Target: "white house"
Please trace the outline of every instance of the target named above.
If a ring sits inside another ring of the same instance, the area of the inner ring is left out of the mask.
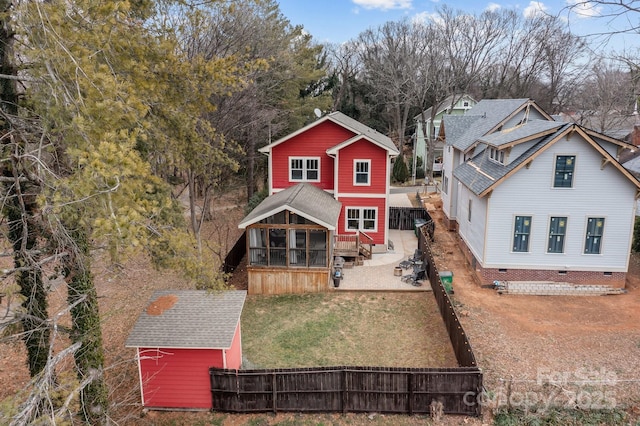
[[[418,158],[422,159],[423,168],[426,163],[427,153],[427,144],[425,140],[425,133],[423,129],[422,121],[424,116],[426,124],[426,136],[429,138],[440,133],[440,127],[442,120],[445,115],[461,115],[473,107],[477,103],[471,96],[464,94],[458,94],[447,97],[436,109],[433,120],[431,117],[434,107],[430,107],[422,113],[417,115],[413,118],[415,126],[414,141],[413,164],[414,178]],[[437,173],[442,172],[442,167],[443,149],[444,145],[442,141],[438,140],[435,147],[434,162],[432,170]]]
[[[628,144],[574,124],[553,121],[530,100],[483,100],[465,117],[446,117],[444,127],[447,147],[445,153],[445,175],[448,181],[443,187],[443,207],[451,227],[458,230],[462,246],[481,283],[490,283],[494,281],[544,281],[607,285],[624,288],[630,252],[636,205],[640,182],[616,160],[622,148],[629,148]]]

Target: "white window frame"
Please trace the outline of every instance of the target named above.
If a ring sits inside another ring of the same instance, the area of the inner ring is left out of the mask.
[[[371,159],[353,159],[353,186],[371,186]],[[357,169],[359,163],[367,164],[367,173],[366,171],[367,179],[367,183],[357,182],[357,174],[365,174],[362,172],[358,172]]]
[[[321,172],[321,164],[320,157],[313,157],[293,156],[288,158],[289,177],[289,181],[294,182],[320,182]],[[302,169],[294,169],[297,170],[302,170],[302,178],[298,179],[293,177],[293,171],[292,162],[298,160],[302,161]],[[312,170],[317,170],[317,179],[308,179],[308,173]],[[308,167],[308,160],[313,160],[317,161],[317,169],[313,169]]]
[[[554,157],[553,167],[552,184],[552,189],[566,190],[574,188],[575,182],[576,172],[576,168],[577,154],[556,154]],[[559,157],[573,157],[572,169],[571,174],[571,186],[556,186],[557,162]]]
[[[518,214],[513,216],[512,232],[511,245],[511,253],[531,253],[531,240],[533,224],[533,214]],[[516,238],[521,238],[522,236],[526,236],[526,250],[515,250],[516,242]],[[528,228],[526,228],[528,232],[524,232],[524,230],[518,231],[517,227],[518,223],[518,218],[522,218],[524,222],[528,218],[529,222],[528,224],[524,223],[522,224]]]
[[[585,220],[584,239],[583,248],[582,253],[587,256],[592,255],[601,255],[603,252],[603,241],[605,229],[605,226],[607,222],[607,218],[604,214],[600,216],[587,216]],[[589,222],[592,220],[602,220],[601,234],[594,237],[589,234]],[[597,244],[598,246],[598,252],[592,251],[587,252],[587,248],[590,238],[598,238],[599,240]]]
[[[345,230],[355,232],[359,231],[366,232],[378,232],[378,208],[369,206],[360,207],[354,206],[350,206],[345,208]],[[365,211],[374,211],[374,229],[365,229],[364,224],[365,220],[372,220],[370,219],[365,219],[364,216]],[[351,211],[358,211],[358,217],[352,220],[358,219],[358,228],[349,228],[349,219],[350,221],[349,212]]]
[[[566,216],[550,216],[548,222],[548,229],[547,252],[549,254],[564,254],[565,250],[567,234],[568,222],[569,217],[565,215]],[[552,239],[556,237],[556,241],[561,241],[561,251],[551,251]],[[554,219],[559,220],[564,219],[564,223],[561,228],[563,232],[561,233],[559,232],[560,226],[556,227],[555,232],[552,233],[553,230],[552,227]]]

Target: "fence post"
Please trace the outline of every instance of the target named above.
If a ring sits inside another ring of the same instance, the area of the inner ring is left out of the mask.
[[[344,368],[342,372],[342,410],[343,414],[347,414],[347,377],[348,377],[346,368]]]
[[[408,415],[413,415],[413,385],[414,373],[410,371],[407,379],[408,391]]]
[[[276,373],[275,370],[272,374],[272,397],[273,413],[277,415],[277,388],[276,390],[277,384]]]

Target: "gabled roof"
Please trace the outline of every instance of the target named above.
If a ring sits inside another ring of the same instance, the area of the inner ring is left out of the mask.
[[[238,227],[243,229],[266,218],[274,215],[282,211],[287,210],[295,213],[330,230],[335,230],[340,213],[341,207],[341,203],[333,198],[329,193],[309,183],[301,183],[274,194],[265,199],[252,211],[242,220]]]
[[[623,163],[623,167],[628,170],[632,173],[636,175],[640,175],[640,156],[637,156]]]
[[[536,103],[526,98],[520,99],[486,99],[479,102],[462,117],[469,117],[474,116],[478,118],[469,125],[470,119],[466,119],[466,131],[458,137],[450,139],[450,134],[446,135],[447,143],[464,152],[468,151],[478,139],[495,131],[509,119],[521,111],[526,108],[533,108],[541,114],[551,120],[551,116],[538,107]],[[447,134],[452,126],[462,128],[465,124],[456,124],[455,121],[461,117],[451,116],[445,116],[446,121],[445,123]]]
[[[457,102],[463,99],[468,99],[475,102],[475,100],[470,96],[466,94],[458,94],[454,95],[450,95],[440,104],[436,115],[447,110],[447,109],[451,108],[454,101]],[[425,117],[430,118],[433,106],[425,110],[424,113]],[[421,114],[417,114],[417,115],[413,117],[413,121],[421,119]]]
[[[511,175],[516,172],[556,142],[573,132],[578,132],[586,142],[593,146],[603,157],[607,161],[619,170],[640,189],[640,182],[613,157],[589,134],[598,133],[590,130],[588,134],[580,125],[565,123],[560,123],[560,125],[553,133],[544,135],[526,151],[516,159],[505,165],[490,160],[485,150],[455,169],[453,175],[476,195],[482,198]],[[522,135],[533,134],[539,127],[538,122],[523,124],[523,128],[532,123],[531,132],[520,131]],[[521,141],[533,140],[531,138],[521,137]]]
[[[504,148],[511,146],[530,140],[536,139],[555,132],[559,128],[568,123],[542,120],[533,120],[523,124],[484,136],[479,138],[477,142],[486,144],[500,148]]]
[[[230,349],[239,322],[246,296],[246,291],[226,291],[212,292],[201,290],[160,290],[153,294],[147,307],[140,315],[126,342],[126,347],[175,348],[216,349]]]
[[[373,139],[366,135],[359,134],[326,150],[326,153],[330,155],[337,155],[338,151],[360,140],[364,139],[374,144],[387,151],[390,156],[396,156],[400,153],[394,145],[392,150],[389,146],[382,145],[377,141]]]
[[[329,114],[288,135],[264,147],[259,149],[260,152],[268,154],[274,146],[278,145],[326,121],[330,121],[339,125],[353,132],[355,135],[366,136],[368,140],[373,142],[392,153],[398,154],[398,150],[392,140],[388,137],[344,114],[338,111]]]

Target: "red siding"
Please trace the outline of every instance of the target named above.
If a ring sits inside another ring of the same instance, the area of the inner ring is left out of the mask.
[[[388,158],[387,151],[364,139],[347,146],[339,151],[338,160],[338,189],[339,193],[359,193],[382,194],[386,194]],[[370,160],[370,176],[371,180],[370,185],[354,185],[354,159],[363,160]]]
[[[271,156],[272,160],[271,172],[272,185],[274,189],[284,189],[298,183],[289,181],[289,157],[320,157],[320,181],[313,184],[324,190],[332,190],[334,186],[334,159],[325,154],[327,149],[347,140],[354,136],[354,133],[330,121],[326,121],[272,148]]]
[[[242,362],[242,355],[241,336],[240,325],[238,325],[233,339],[232,344],[230,349],[226,351],[226,368],[231,369],[240,369]]]
[[[374,244],[386,244],[385,237],[385,226],[387,218],[386,198],[371,198],[349,197],[341,197],[337,200],[342,203],[342,210],[338,222],[338,234],[346,234],[353,233],[353,231],[346,231],[346,224],[345,213],[347,208],[358,207],[377,207],[377,232],[365,232],[374,239]]]
[[[209,367],[216,367],[223,368],[223,350],[201,349],[139,348],[140,365],[143,393],[143,406],[153,408],[175,408],[212,409],[210,386]]]

